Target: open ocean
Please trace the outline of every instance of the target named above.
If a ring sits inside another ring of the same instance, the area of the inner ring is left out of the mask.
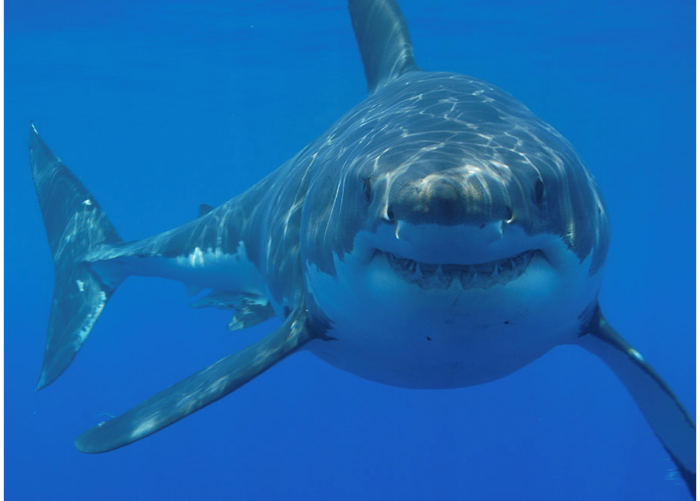
[[[31,119],[47,143],[92,192],[125,240],[142,239],[196,218],[200,203],[218,205],[247,189],[302,148],[366,95],[366,83],[344,0],[265,1],[5,1],[5,494],[7,501],[395,500],[690,500],[670,460],[627,393],[608,368],[581,348],[561,347],[509,377],[482,386],[442,391],[405,390],[373,383],[336,369],[305,352],[285,361],[225,399],[140,442],[104,455],[82,455],[72,443],[83,430],[122,412],[169,385],[262,337],[280,323],[277,319],[242,332],[228,333],[229,312],[192,309],[180,283],[133,277],[120,286],[76,360],[57,382],[36,393],[53,286],[52,262],[30,173],[26,144]],[[400,4],[409,24],[418,65],[425,70],[449,70],[482,78],[510,92],[572,142],[602,187],[611,219],[612,237],[600,302],[609,321],[655,367],[695,418],[695,2],[659,0],[531,1],[402,0]]]

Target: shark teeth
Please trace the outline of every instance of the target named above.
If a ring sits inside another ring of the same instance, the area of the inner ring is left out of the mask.
[[[521,276],[525,271],[534,255],[540,251],[530,250],[508,258],[480,264],[435,264],[418,262],[407,258],[402,258],[390,253],[379,251],[385,256],[393,271],[402,279],[423,289],[435,289],[446,290],[450,288],[453,282],[459,283],[463,289],[488,288],[498,284],[505,284]]]

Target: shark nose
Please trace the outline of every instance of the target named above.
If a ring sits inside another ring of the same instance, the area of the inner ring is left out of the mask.
[[[482,183],[469,182],[456,178],[443,178],[433,179],[429,176],[418,181],[405,185],[390,196],[385,219],[392,221],[404,221],[414,224],[435,224],[446,225],[469,224],[481,225],[501,220],[508,221],[513,218],[513,210],[507,203],[504,190]]]

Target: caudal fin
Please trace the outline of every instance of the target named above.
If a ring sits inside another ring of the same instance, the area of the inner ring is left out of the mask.
[[[55,283],[42,371],[37,387],[37,391],[53,382],[69,366],[93,327],[109,298],[121,281],[120,279],[107,280],[93,272],[84,260],[85,256],[98,249],[122,241],[98,204],[78,179],[48,147],[39,135],[34,125],[30,123],[29,152],[32,173],[54,263]]]

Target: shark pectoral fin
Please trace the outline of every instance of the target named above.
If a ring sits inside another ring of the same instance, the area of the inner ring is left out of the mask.
[[[103,453],[129,444],[154,433],[231,393],[291,354],[313,338],[306,326],[306,317],[305,308],[301,307],[285,321],[283,325],[266,337],[234,354],[224,358],[153,396],[121,415],[87,430],[76,439],[75,445],[82,453]]]
[[[664,447],[670,455],[695,499],[696,461],[696,434],[695,425],[691,417],[669,387],[644,358],[610,326],[598,308],[587,333],[578,339],[578,343],[587,350],[597,356],[609,366],[626,387]]]

